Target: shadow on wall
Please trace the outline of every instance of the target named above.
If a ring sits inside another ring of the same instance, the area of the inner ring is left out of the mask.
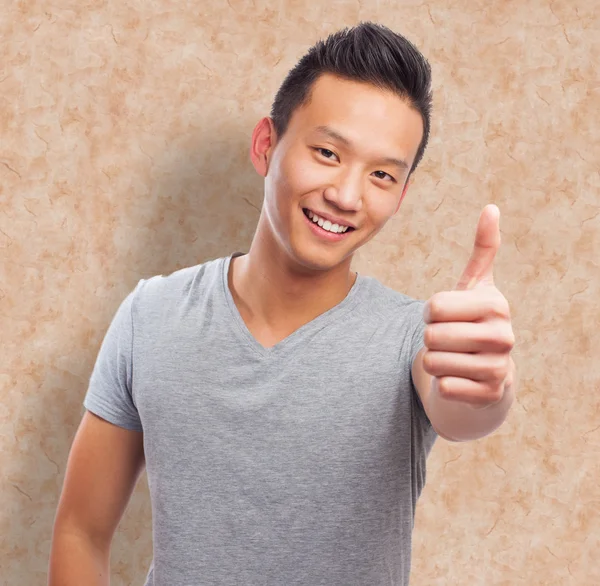
[[[136,261],[134,265],[141,275],[167,274],[182,267],[190,266],[237,251],[248,251],[262,205],[263,179],[255,171],[250,160],[250,131],[243,133],[240,127],[229,122],[203,130],[201,136],[191,135],[183,140],[177,147],[167,150],[161,163],[157,166],[162,171],[157,179],[148,181],[150,193],[146,198],[138,198],[134,203],[145,218],[144,229],[149,232],[147,240],[129,244]],[[149,201],[152,207],[147,214],[144,210]],[[135,220],[138,212],[133,210],[130,220]]]
[[[3,551],[9,552],[8,567],[3,562],[0,583],[46,585],[52,529],[70,447],[83,413],[82,403],[99,348],[111,320],[127,292],[134,287],[138,279],[160,274],[167,275],[176,270],[237,251],[247,251],[258,219],[263,193],[263,180],[255,171],[249,159],[250,131],[227,121],[182,138],[153,157],[148,156],[138,187],[142,195],[118,188],[112,199],[128,197],[117,206],[126,212],[105,229],[99,226],[103,219],[102,213],[93,217],[94,224],[83,228],[91,238],[97,237],[96,254],[117,255],[106,263],[111,267],[97,272],[96,276],[108,278],[112,283],[91,283],[81,291],[65,292],[65,299],[73,299],[82,293],[91,297],[84,305],[89,316],[73,315],[78,310],[66,302],[54,315],[54,341],[43,349],[37,364],[22,365],[30,383],[23,383],[21,412],[16,417],[19,427],[14,431],[22,456],[12,464],[8,479],[19,495],[11,500],[11,510],[0,517],[0,533]],[[112,559],[113,585],[140,583],[148,568],[152,551],[150,509],[146,481],[143,477],[132,498],[113,543]],[[76,351],[65,350],[60,339],[67,335],[75,342]],[[107,209],[113,202],[97,201],[98,209]],[[98,290],[108,291],[110,295],[98,295]],[[104,266],[103,259],[91,261]],[[40,470],[40,462],[48,463]],[[71,327],[63,325],[71,320]]]

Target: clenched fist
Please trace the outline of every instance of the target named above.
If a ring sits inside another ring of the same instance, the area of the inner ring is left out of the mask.
[[[424,339],[427,350],[423,357],[423,369],[434,377],[432,383],[442,398],[467,403],[474,407],[481,408],[497,403],[503,398],[504,391],[512,382],[511,353],[515,340],[512,328],[509,304],[506,299],[493,283],[493,263],[500,245],[499,210],[495,205],[489,205],[484,208],[478,223],[473,251],[455,290],[436,293],[425,303],[424,316],[426,324]]]

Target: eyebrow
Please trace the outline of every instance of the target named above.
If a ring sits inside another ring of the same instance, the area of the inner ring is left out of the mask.
[[[337,141],[343,144],[349,148],[353,146],[352,142],[337,131],[326,125],[316,127],[317,132],[325,135],[332,139]],[[409,169],[409,165],[404,160],[391,157],[385,157],[378,160],[382,163],[394,165],[403,170]]]

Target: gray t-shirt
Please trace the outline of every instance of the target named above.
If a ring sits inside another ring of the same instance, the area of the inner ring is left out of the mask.
[[[154,559],[145,583],[149,586],[404,586],[409,584],[412,533],[416,503],[425,482],[426,460],[436,437],[412,383],[410,365],[423,343],[423,303],[391,290],[374,279],[359,275],[347,297],[332,309],[313,320],[270,349],[263,348],[250,334],[234,303],[227,278],[231,256],[140,281],[119,307],[105,336],[90,381],[84,405],[90,411],[120,427],[142,431],[153,516]]]

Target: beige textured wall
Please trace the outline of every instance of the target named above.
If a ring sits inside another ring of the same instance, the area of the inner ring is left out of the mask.
[[[247,159],[250,134],[289,67],[321,35],[361,20],[375,19],[410,36],[431,60],[435,77],[435,118],[430,150],[400,213],[355,261],[357,269],[419,298],[452,286],[468,254],[478,213],[487,202],[497,202],[502,212],[503,245],[497,265],[498,285],[512,303],[522,390],[508,422],[495,436],[472,444],[451,445],[440,441],[432,453],[428,483],[416,520],[413,585],[600,585],[600,333],[600,176],[599,121],[600,5],[597,0],[409,0],[310,2],[305,0],[143,1],[62,0],[30,2],[2,2],[0,32],[0,585],[37,586],[45,583],[51,528],[70,444],[82,412],[81,403],[99,346],[114,311],[139,278],[170,271],[248,247],[261,202],[261,183]],[[120,527],[113,549],[113,585],[141,584],[151,555],[151,522],[146,483],[142,479]]]

